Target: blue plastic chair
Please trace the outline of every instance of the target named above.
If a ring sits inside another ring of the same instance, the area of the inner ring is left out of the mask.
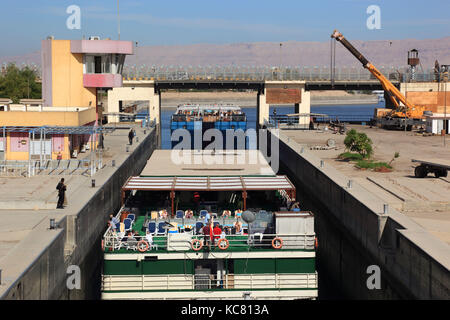
[[[206,216],[208,212],[207,210],[201,210],[200,213],[200,217],[202,218],[206,217]]]
[[[126,231],[130,231],[132,227],[132,220],[128,218],[126,218],[126,220],[125,218],[123,222],[124,224],[124,230]]]
[[[148,231],[152,234],[154,234],[156,230],[156,223],[154,222],[149,222],[148,227]]]
[[[127,215],[127,218],[132,219],[130,220],[134,222],[135,220],[135,214],[134,214],[131,213]]]
[[[295,208],[294,207],[293,212],[300,212],[301,211],[300,208]]]
[[[157,234],[160,235],[165,235],[166,233],[166,229],[163,228],[163,227],[165,224],[165,222],[159,222],[158,227],[158,229]]]
[[[197,235],[203,227],[205,225],[201,222],[196,222],[195,227]]]
[[[181,210],[177,210],[176,214],[176,218],[183,218],[184,214],[185,213]]]

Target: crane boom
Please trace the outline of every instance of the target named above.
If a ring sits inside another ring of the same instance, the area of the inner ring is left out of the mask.
[[[396,117],[406,117],[415,119],[419,119],[423,118],[424,107],[416,106],[408,102],[404,96],[383,74],[360,53],[339,31],[335,30],[331,36],[331,37],[342,43],[344,47],[350,51],[362,64],[369,72],[379,80],[383,88],[388,94],[390,98],[394,104],[397,110],[393,111],[389,116]],[[405,107],[400,107],[399,101],[403,103]]]

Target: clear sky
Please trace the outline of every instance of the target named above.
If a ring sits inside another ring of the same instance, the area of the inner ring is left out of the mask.
[[[350,39],[367,40],[384,40],[414,38],[420,39],[445,37],[450,36],[450,0],[248,0],[120,0],[121,39],[138,41],[140,45],[162,45],[208,43],[263,42],[272,41],[327,41],[333,29],[337,28]],[[0,11],[2,15],[0,22],[0,56],[20,55],[40,49],[40,40],[52,34],[57,39],[80,39],[84,36],[95,35],[117,39],[117,0],[0,0]],[[81,10],[81,30],[69,30],[66,26],[66,21],[69,16],[65,11],[69,5],[78,5]],[[369,5],[376,5],[380,7],[381,29],[369,30],[365,24],[370,15],[366,11]]]

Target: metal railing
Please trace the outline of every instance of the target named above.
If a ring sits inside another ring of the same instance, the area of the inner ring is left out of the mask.
[[[176,80],[201,80],[224,81],[228,80],[237,81],[241,80],[245,81],[282,80],[329,81],[331,81],[331,66],[273,66],[261,65],[257,66],[233,65],[178,66],[170,65],[133,65],[125,64],[122,73],[124,79],[141,79],[167,81]],[[425,69],[420,72],[416,72],[412,75],[410,69],[405,66],[381,66],[377,69],[391,81],[410,82],[424,82],[435,81],[437,77],[433,69]],[[335,81],[365,81],[372,80],[377,81],[367,70],[359,66],[348,66],[336,67],[333,72]],[[22,67],[27,65],[37,72],[38,76],[41,75],[41,69],[39,65],[22,63]]]
[[[311,67],[305,66],[287,67],[277,68],[279,67],[259,66],[248,67],[242,66],[217,66],[213,67],[209,66],[188,67],[160,66],[132,66],[124,65],[123,76],[125,80],[151,80],[168,81],[199,80],[222,81],[262,81],[285,80],[324,81],[331,81],[331,71],[329,67]],[[436,76],[432,69],[419,73],[415,74],[414,80],[411,80],[411,76],[407,68],[381,67],[379,71],[392,81],[413,81],[417,82],[434,81]],[[368,71],[360,67],[343,67],[335,69],[333,81],[379,81]]]
[[[0,161],[0,176],[18,176],[29,177],[41,174],[44,175],[58,175],[65,174],[69,175],[76,174],[89,174],[91,177],[97,171],[103,167],[103,162],[102,157],[99,157],[94,160],[85,159],[51,160],[46,160],[41,162],[40,160],[21,161],[17,160],[6,160]]]
[[[199,251],[205,249],[219,251],[224,251],[236,249],[250,249],[254,248],[275,250],[273,239],[280,239],[281,247],[278,249],[291,249],[314,250],[315,246],[315,234],[266,234],[262,233],[227,235],[223,238],[227,240],[220,242],[221,238],[217,237],[211,241],[209,237],[197,234],[193,231],[177,233],[161,234],[157,234],[153,235],[153,241],[149,243],[145,236],[138,236],[128,237],[125,232],[121,233],[112,231],[103,237],[103,248],[105,252],[111,252],[123,249],[142,252],[150,252],[155,250],[172,251]],[[197,250],[192,249],[197,245]],[[198,240],[197,244],[193,243]]]
[[[314,123],[336,123],[338,122],[353,123],[371,122],[374,117],[369,115],[364,115],[344,114],[340,115],[330,114],[331,115],[311,116],[305,116],[308,120],[306,125],[308,128],[310,118],[314,118]],[[270,115],[268,124],[272,126],[276,126],[281,124],[292,125],[299,124],[299,116],[275,115],[277,116]]]
[[[184,274],[136,275],[102,275],[102,280],[101,291],[107,291],[150,290],[192,290],[196,291],[209,290],[220,290],[239,289],[243,290],[260,289],[272,290],[277,289],[316,289],[318,286],[318,280],[317,273],[288,273],[282,274],[276,273],[254,274],[226,274],[222,275],[206,274]]]

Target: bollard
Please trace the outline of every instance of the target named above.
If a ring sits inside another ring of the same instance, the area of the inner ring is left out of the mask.
[[[304,147],[302,147],[300,151],[301,155],[304,151]]]
[[[352,180],[349,180],[347,185],[350,190],[352,187]]]
[[[94,189],[95,185],[95,179],[92,179],[91,181],[91,185]]]
[[[115,159],[113,159],[112,162],[112,167],[115,167]]]
[[[320,167],[323,168],[324,166],[324,161],[322,160],[320,160]]]
[[[144,134],[146,134],[146,130],[144,130]]]
[[[56,229],[56,225],[55,220],[56,219],[52,218],[50,220],[50,227],[51,231],[52,229]]]
[[[126,146],[126,151],[128,154],[129,150],[129,146]]]
[[[139,142],[139,137],[136,137],[136,142]]]
[[[383,214],[388,214],[389,205],[387,204],[383,204]]]

